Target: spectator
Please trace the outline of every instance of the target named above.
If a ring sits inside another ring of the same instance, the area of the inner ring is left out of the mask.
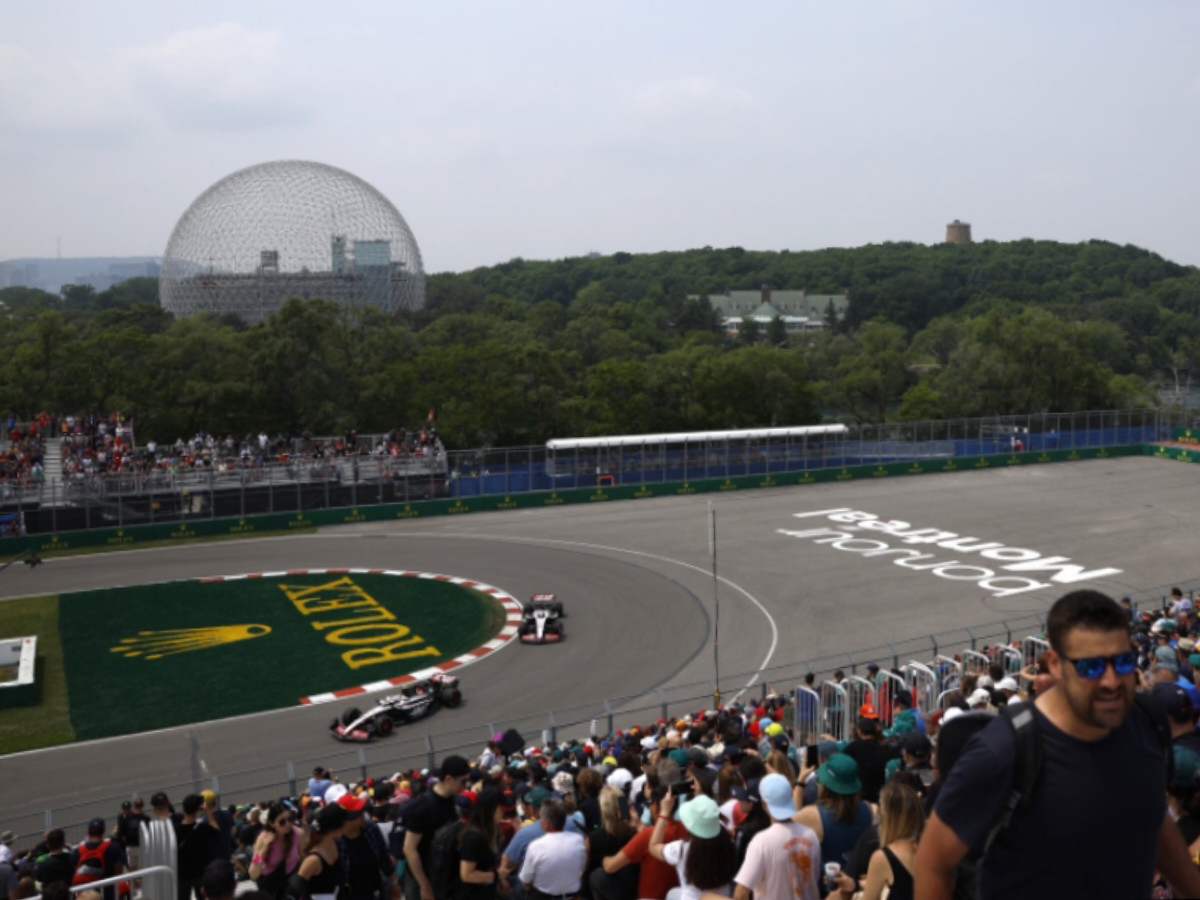
[[[590,767],[585,767],[579,772],[576,782],[579,798],[578,808],[584,817],[586,830],[590,833],[600,826],[601,822],[602,812],[599,800],[604,781],[598,772]]]
[[[326,791],[332,786],[333,782],[329,771],[325,768],[321,766],[315,767],[307,785],[307,792],[310,798],[318,801],[323,800]]]
[[[768,826],[756,833],[749,842],[744,860],[738,868],[735,878],[735,900],[749,900],[752,891],[755,900],[815,900],[819,897],[818,882],[820,868],[819,839],[810,828],[795,821],[796,811],[791,787],[781,775],[772,774],[763,778],[758,786],[769,820]]]
[[[541,811],[543,805],[554,797],[549,790],[539,785],[525,793],[525,806],[534,819],[517,831],[505,850],[501,865],[501,874],[506,880],[521,870],[528,847],[535,841],[544,835]],[[583,836],[582,826],[574,818],[566,816],[564,830]]]
[[[88,823],[86,839],[75,848],[71,855],[71,863],[73,874],[71,883],[73,887],[87,884],[121,874],[125,871],[125,852],[118,842],[105,838],[105,824],[103,819],[95,818]],[[113,900],[115,892],[112,886],[106,886],[103,890],[104,900]]]
[[[0,864],[6,864],[12,862],[14,855],[12,847],[16,839],[15,833],[10,830],[5,830],[0,835]]]
[[[274,898],[283,897],[289,877],[298,870],[304,836],[303,831],[294,823],[291,810],[280,803],[271,804],[266,817],[267,827],[263,828],[255,840],[249,872],[249,877],[256,882],[259,890]]]
[[[342,835],[338,842],[339,857],[342,864],[342,876],[345,887],[341,900],[390,900],[395,866],[389,853],[387,843],[379,827],[365,818],[366,797],[346,792],[336,802],[346,813]]]
[[[737,812],[733,818],[737,820],[734,830],[735,858],[735,867],[740,868],[744,860],[750,842],[756,834],[769,826],[771,821],[760,794],[761,779],[752,779],[744,786],[739,785],[734,788],[735,802],[737,806]]]
[[[847,856],[864,831],[870,827],[873,818],[870,805],[861,799],[862,786],[857,764],[851,757],[841,753],[834,753],[818,772],[819,791],[817,804],[800,809],[795,821],[807,826],[816,834],[821,845],[821,859],[825,862],[836,862],[844,866]]]
[[[192,794],[185,797],[182,804],[182,816],[176,827],[177,841],[177,875],[180,900],[188,900],[192,891],[197,889],[205,868],[212,860],[228,855],[228,849],[224,842],[219,828],[204,811],[204,798],[198,794]]]
[[[117,833],[125,849],[128,867],[132,870],[140,868],[140,840],[141,824],[149,824],[149,819],[144,812],[144,802],[139,796],[130,801],[123,801],[122,810],[117,821]]]
[[[894,692],[893,703],[896,710],[892,726],[884,731],[884,737],[890,740],[909,732],[917,732],[924,733],[924,725],[913,705],[913,700],[911,692],[903,688]]]
[[[209,863],[204,869],[199,884],[199,896],[205,900],[233,900],[236,886],[236,876],[232,863],[226,859],[217,859]]]
[[[335,803],[321,808],[314,817],[302,853],[302,860],[295,876],[290,881],[288,895],[310,898],[314,900],[335,900],[344,883],[339,858],[338,839],[342,836],[346,821],[346,811]]]
[[[677,798],[669,793],[660,804],[661,810],[650,843],[649,853],[655,858],[675,867],[680,887],[679,900],[700,900],[701,893],[706,891],[727,895],[734,875],[735,851],[732,839],[727,831],[721,826],[719,810],[714,800],[704,795],[696,796],[680,805],[679,816],[687,832],[684,837],[670,841],[665,840],[667,822],[672,818]]]
[[[912,788],[901,782],[891,782],[881,790],[879,814],[879,847],[870,857],[862,900],[879,900],[887,887],[889,900],[913,900],[915,895],[913,877],[917,845],[924,819],[920,798]],[[839,881],[838,897],[842,900],[849,900],[859,888],[856,880],[843,873]]]
[[[502,817],[501,802],[502,795],[498,788],[489,786],[482,791],[474,805],[459,839],[459,876],[460,888],[455,900],[493,900],[498,895],[499,879],[499,862],[502,834],[500,823]]]
[[[934,773],[931,766],[932,744],[928,737],[915,732],[911,732],[904,735],[899,742],[901,753],[900,759],[891,759],[887,765],[888,780],[901,769],[912,773],[918,777],[922,786],[921,793],[925,792],[934,780]]]
[[[540,819],[543,835],[530,844],[521,867],[519,878],[531,900],[572,897],[579,894],[583,872],[587,862],[587,852],[583,838],[580,834],[565,831],[567,816],[560,801],[548,800],[541,805]]]
[[[456,796],[468,786],[470,770],[467,760],[460,756],[453,755],[445,758],[440,769],[440,776],[436,784],[418,797],[406,808],[404,852],[406,863],[404,890],[406,900],[434,900],[433,885],[429,878],[433,836],[439,828],[457,818]]]
[[[649,854],[650,842],[656,831],[658,821],[665,821],[665,830],[661,837],[665,843],[682,838],[686,833],[684,826],[662,812],[661,804],[671,786],[680,780],[680,773],[676,764],[668,761],[660,763],[656,771],[649,773],[644,789],[645,804],[641,818],[643,828],[614,856],[603,859],[602,867],[607,874],[614,875],[629,866],[638,866],[638,884],[637,897],[643,900],[664,900],[670,890],[679,884],[675,868]]]
[[[1185,844],[1191,847],[1200,837],[1200,810],[1197,803],[1200,774],[1200,756],[1189,748],[1176,744],[1172,748],[1173,760],[1172,777],[1167,787],[1169,813],[1175,820]],[[1189,856],[1194,857],[1194,851],[1189,849]]]
[[[1057,682],[1029,707],[1034,738],[1041,743],[1041,767],[1032,796],[1021,798],[1000,837],[984,847],[1016,787],[1016,733],[1007,720],[999,716],[974,737],[945,780],[919,846],[916,873],[918,894],[930,900],[952,897],[957,867],[970,851],[982,853],[977,884],[981,900],[1000,897],[1125,898],[1147,895],[1156,863],[1180,896],[1200,896],[1200,872],[1188,857],[1186,845],[1165,807],[1165,766],[1156,726],[1134,701],[1136,658],[1130,639],[1128,617],[1116,602],[1098,592],[1083,590],[1067,594],[1055,603],[1048,616],[1049,664]],[[1083,753],[1089,764],[1078,764]]]
[[[881,731],[877,715],[873,707],[864,707],[860,712],[854,740],[847,745],[844,752],[857,762],[863,787],[862,794],[864,799],[872,803],[878,802],[879,794],[885,779],[885,769],[889,761],[896,757],[896,750],[891,746],[884,744],[881,739]]]
[[[600,823],[589,834],[588,846],[589,852],[585,886],[595,900],[631,900],[636,897],[638,869],[632,867],[626,867],[612,876],[607,876],[602,867],[603,858],[616,855],[636,835],[636,829],[629,820],[628,807],[619,791],[606,786],[599,794]],[[582,783],[584,773],[589,771],[585,769],[580,778]]]
[[[34,873],[43,893],[47,890],[47,886],[60,884],[70,886],[74,873],[70,852],[66,848],[64,830],[56,828],[46,833],[45,840],[46,851],[36,858]]]

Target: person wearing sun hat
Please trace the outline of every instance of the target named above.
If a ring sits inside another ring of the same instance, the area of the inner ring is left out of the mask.
[[[732,838],[721,822],[719,808],[712,798],[701,794],[679,806],[679,818],[688,834],[682,839],[666,842],[665,837],[667,825],[675,809],[676,797],[669,792],[660,803],[660,810],[650,842],[649,852],[651,856],[676,868],[680,886],[679,900],[699,900],[703,891],[726,893],[734,874],[735,864],[735,850]]]
[[[818,879],[821,866],[820,840],[811,828],[794,820],[797,814],[792,789],[785,776],[770,773],[758,783],[758,791],[772,824],[753,836],[749,844],[744,860],[735,877],[735,900],[749,900],[751,891],[756,900],[816,900],[819,896]]]
[[[861,798],[862,785],[857,762],[845,753],[834,753],[818,770],[818,801],[816,805],[804,807],[796,816],[796,821],[813,829],[821,843],[821,858],[825,863],[836,862],[845,866],[847,855],[863,833],[871,826],[873,817],[870,805]]]

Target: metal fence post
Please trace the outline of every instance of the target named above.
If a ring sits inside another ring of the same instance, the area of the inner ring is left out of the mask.
[[[362,780],[365,782],[367,778],[367,762],[365,748],[359,746],[357,750]]]
[[[660,708],[661,718],[666,721],[669,718],[668,705],[665,694],[660,687],[657,691],[660,698]]]
[[[51,809],[46,809],[44,813],[44,830],[49,832],[53,827],[53,815]]]
[[[435,750],[432,736],[427,734],[426,737],[426,744],[427,766],[431,772],[436,768],[435,759]]]
[[[287,762],[287,779],[289,787],[289,796],[297,796],[296,775],[294,763],[289,759]]]
[[[614,732],[614,716],[611,704],[608,700],[605,700],[604,705],[606,724],[606,731],[605,736],[611,736]]]

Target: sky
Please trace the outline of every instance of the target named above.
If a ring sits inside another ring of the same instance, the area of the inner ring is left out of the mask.
[[[1107,240],[1136,244],[1183,263],[1200,263],[1200,4],[1188,0],[976,3],[915,0],[863,2],[526,2],[246,0],[6,3],[0,3],[0,258],[64,255],[160,255],[177,218],[206,187],[237,168],[276,158],[312,159],[347,169],[381,189],[415,232],[428,271],[462,270],[509,260],[726,246],[800,250],[888,241],[938,242],[952,218],[972,222],[975,239]]]

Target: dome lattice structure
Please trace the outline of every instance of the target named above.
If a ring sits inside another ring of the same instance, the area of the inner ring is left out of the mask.
[[[390,201],[374,187],[349,172],[318,162],[287,160],[258,164],[235,172],[212,185],[191,204],[176,224],[166,248],[160,279],[161,306],[180,317],[203,312],[234,313],[249,325],[262,321],[292,298],[325,299],[347,306],[372,306],[387,312],[421,309],[425,301],[425,278],[420,252],[412,231]]]

